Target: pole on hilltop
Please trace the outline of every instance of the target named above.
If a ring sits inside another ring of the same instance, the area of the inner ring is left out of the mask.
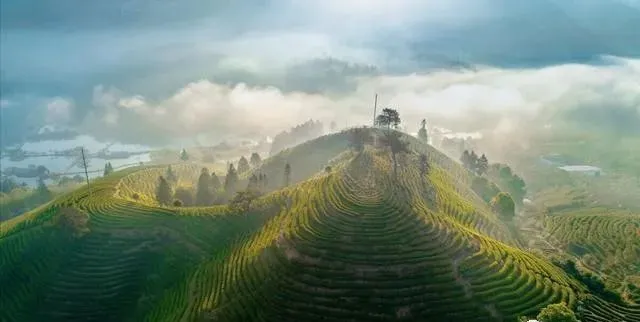
[[[375,127],[376,123],[376,119],[377,107],[378,94],[376,92],[374,100],[374,106],[373,121],[373,125],[371,126]]]
[[[84,147],[82,147],[81,150],[83,163],[83,167],[85,172],[86,181],[89,189],[89,193],[91,196],[91,189],[88,174],[88,168],[85,157],[84,151]]]

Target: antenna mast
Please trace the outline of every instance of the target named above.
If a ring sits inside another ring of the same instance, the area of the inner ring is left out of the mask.
[[[373,126],[374,128],[376,124],[376,120],[377,106],[378,95],[377,93],[375,94],[374,105],[373,122]]]
[[[84,151],[84,147],[81,148],[81,149],[83,164],[84,169],[85,173],[86,180],[89,190],[90,196],[91,194],[91,189],[89,181],[88,173],[88,169],[85,157]]]

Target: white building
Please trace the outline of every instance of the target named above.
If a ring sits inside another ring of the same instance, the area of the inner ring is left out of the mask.
[[[592,176],[600,176],[602,173],[602,169],[598,167],[585,165],[567,165],[569,166],[564,166],[558,167],[559,169],[572,173],[578,173],[587,175]]]

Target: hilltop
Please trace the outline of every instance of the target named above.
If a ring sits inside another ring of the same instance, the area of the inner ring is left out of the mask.
[[[0,240],[1,321],[454,321],[512,321],[523,315],[531,316],[550,303],[565,302],[584,311],[583,321],[629,321],[640,319],[640,308],[609,303],[589,294],[585,286],[545,258],[525,251],[512,227],[495,215],[484,201],[471,190],[471,175],[454,161],[415,138],[403,135],[411,151],[400,156],[398,172],[394,175],[388,151],[368,145],[360,153],[349,149],[349,131],[324,136],[285,150],[266,160],[257,171],[271,177],[267,191],[245,212],[223,205],[208,207],[163,207],[154,202],[151,191],[164,166],[136,167],[114,173],[72,193],[60,197],[45,206],[3,223]],[[282,178],[286,162],[292,167],[291,185],[284,187],[276,178]],[[175,166],[181,177],[197,176],[197,166]],[[429,173],[422,177],[418,164],[419,154],[427,155]],[[380,136],[382,129],[364,129],[371,136]],[[66,224],[65,218],[72,218],[74,225]],[[246,180],[250,173],[239,174]]]

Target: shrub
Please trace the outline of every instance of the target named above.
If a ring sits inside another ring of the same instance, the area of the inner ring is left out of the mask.
[[[579,322],[575,314],[571,309],[567,307],[565,303],[558,303],[556,304],[551,304],[546,307],[538,314],[537,319],[541,322]]]
[[[183,204],[181,200],[177,199],[175,201],[174,199],[173,206],[177,207],[181,207]]]
[[[508,193],[500,192],[491,200],[491,205],[494,210],[498,215],[504,219],[512,219],[515,215],[515,203],[511,197]]]
[[[55,225],[61,229],[71,234],[75,237],[81,237],[86,234],[90,232],[90,229],[88,228],[89,216],[85,213],[75,208],[66,207],[59,210],[55,218]]]

